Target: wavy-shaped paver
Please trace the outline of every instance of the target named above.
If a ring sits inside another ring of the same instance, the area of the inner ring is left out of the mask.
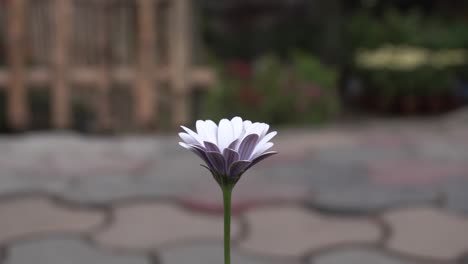
[[[347,249],[343,249],[333,250],[321,255],[317,256],[315,259],[311,259],[309,263],[314,264],[347,264],[351,263],[362,264],[426,264],[429,262],[427,260],[415,260],[389,254],[377,249],[365,248],[349,248]],[[436,264],[442,264],[442,262],[436,262],[431,262],[429,263]]]
[[[186,210],[173,203],[155,202],[147,202],[123,206],[115,209],[114,223],[94,237],[97,242],[105,247],[118,249],[142,251],[155,249],[163,246],[191,241],[206,240],[215,240],[222,241],[223,235],[223,222],[222,217],[212,215],[202,214]],[[240,224],[235,217],[232,221],[232,237],[235,238],[239,236],[240,230]]]
[[[94,209],[76,208],[78,207],[69,208],[59,205],[47,197],[39,196],[28,196],[5,200],[0,203],[0,244],[5,244],[13,240],[21,238],[54,233],[81,234],[89,232],[105,222],[105,213]]]
[[[277,208],[273,207],[269,208],[263,208],[247,213],[246,217],[250,232],[248,237],[240,243],[240,247],[246,251],[258,254],[281,257],[299,257],[310,251],[315,251],[323,248],[350,243],[377,243],[381,237],[382,232],[377,224],[373,221],[367,218],[354,218],[332,217],[319,214],[309,211],[301,207],[292,205]]]
[[[5,264],[92,264],[151,264],[149,257],[142,255],[131,255],[108,251],[95,247],[80,240],[76,240],[69,238],[49,238],[44,239],[15,243],[9,250],[7,259]]]
[[[172,247],[159,252],[161,263],[166,264],[181,264],[185,263],[196,264],[206,264],[223,263],[223,247],[222,243],[195,243],[190,245]],[[269,258],[264,258],[260,256],[254,256],[242,254],[233,247],[231,254],[231,263],[248,264],[300,264],[296,261],[286,260],[280,260]]]
[[[389,249],[402,253],[414,256],[450,261],[460,257],[464,252],[468,251],[468,218],[453,214],[443,209],[423,207],[425,208],[407,208],[388,212],[383,216],[383,220],[387,222],[392,231],[391,235],[386,244]]]

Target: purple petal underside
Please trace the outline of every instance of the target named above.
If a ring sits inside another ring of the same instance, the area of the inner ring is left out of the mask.
[[[230,166],[229,172],[229,176],[232,177],[238,176],[245,172],[249,167],[251,163],[250,161],[244,160],[240,160],[235,162]]]
[[[239,147],[239,151],[240,157],[241,160],[245,160],[249,158],[253,151],[256,145],[259,138],[260,137],[256,134],[253,134],[246,136],[241,143]]]
[[[218,173],[224,175],[226,174],[225,161],[225,160],[222,154],[218,152],[212,151],[207,151],[206,154],[209,160],[213,166],[213,169]]]
[[[262,154],[254,159],[252,161],[250,165],[247,169],[251,167],[261,161],[265,159],[278,153],[279,152],[273,151],[269,151],[271,152],[266,152]]]
[[[213,166],[207,155],[205,150],[202,147],[198,146],[191,145],[190,147],[192,147],[189,149],[202,159],[206,163],[208,167],[212,168]]]
[[[237,139],[235,140],[229,144],[228,148],[235,150],[237,145],[239,141],[239,139]]]
[[[216,144],[206,141],[204,141],[204,145],[205,145],[207,151],[212,151],[216,152],[221,153],[220,150]]]
[[[224,148],[223,155],[224,156],[226,163],[226,168],[229,169],[231,165],[232,164],[237,161],[238,161],[240,156],[236,151],[232,149],[226,148],[225,150]]]

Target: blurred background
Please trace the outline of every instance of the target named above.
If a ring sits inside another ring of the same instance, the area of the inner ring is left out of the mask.
[[[123,0],[99,1],[83,0],[56,3],[52,0],[30,1],[3,1],[0,16],[0,37],[1,131],[6,132],[23,130],[71,129],[86,132],[108,131],[121,132],[165,129],[200,118],[215,118],[235,114],[276,124],[313,125],[342,119],[373,115],[386,116],[433,116],[458,108],[467,102],[467,5],[465,1],[299,1],[193,1],[178,7],[168,1],[149,4]]]
[[[409,263],[468,263],[468,3],[462,0],[67,0],[0,0],[0,217],[0,263],[117,263],[197,263],[189,256],[198,255],[200,263],[220,263],[221,209],[219,189],[199,166],[197,158],[177,147],[176,132],[182,124],[193,127],[195,120],[240,116],[249,120],[265,122],[281,132],[274,141],[280,154],[258,166],[240,182],[233,199],[237,217],[234,221],[234,257],[238,263]]]

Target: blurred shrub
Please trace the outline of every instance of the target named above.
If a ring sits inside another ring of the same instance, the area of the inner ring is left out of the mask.
[[[400,95],[416,95],[421,96],[446,95],[452,93],[455,81],[468,65],[468,23],[456,20],[445,20],[434,17],[425,17],[416,11],[403,14],[391,9],[386,12],[382,18],[373,17],[365,13],[360,13],[352,17],[349,24],[346,28],[346,33],[349,40],[350,53],[348,58],[354,72],[363,79],[368,92],[389,97]]]
[[[337,75],[335,70],[321,64],[318,59],[313,56],[300,52],[293,52],[287,61],[281,61],[278,57],[271,55],[262,56],[252,63],[241,61],[232,61],[226,64],[215,63],[218,75],[218,83],[209,92],[206,96],[204,106],[204,112],[207,117],[217,119],[225,116],[240,115],[253,120],[259,120],[276,124],[289,124],[293,123],[300,124],[321,123],[336,117],[339,111],[339,107],[336,89]]]
[[[353,15],[348,19],[349,23],[345,25],[345,36],[348,41],[348,47],[354,51],[358,49],[374,49],[380,47],[384,44],[396,45],[417,46],[435,50],[442,49],[447,49],[468,48],[468,26],[467,22],[459,19],[444,19],[436,17],[422,16],[420,12],[416,10],[403,14],[393,9],[389,9],[380,17],[373,16],[365,9]]]

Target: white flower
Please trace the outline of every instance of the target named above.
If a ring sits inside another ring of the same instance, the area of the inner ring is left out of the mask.
[[[248,120],[243,121],[240,117],[235,117],[231,120],[225,119],[220,120],[218,127],[212,120],[203,121],[199,119],[196,123],[196,132],[182,126],[182,128],[186,133],[182,132],[178,134],[184,142],[178,142],[181,146],[192,151],[205,161],[207,167],[213,174],[218,181],[225,177],[239,178],[244,172],[255,164],[264,159],[277,153],[274,151],[268,151],[274,144],[270,140],[278,133],[275,131],[268,133],[269,125],[264,123],[253,123]]]

